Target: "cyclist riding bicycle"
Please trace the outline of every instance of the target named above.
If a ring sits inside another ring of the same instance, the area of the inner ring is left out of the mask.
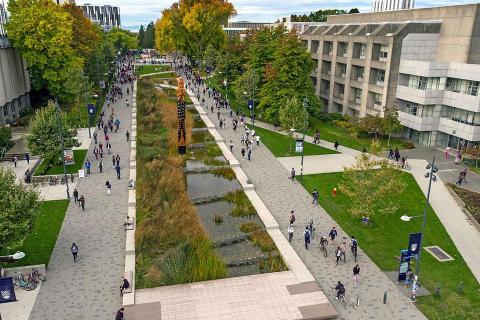
[[[328,243],[328,241],[326,237],[324,236],[323,235],[320,239],[320,246],[323,247],[327,247]]]
[[[345,296],[345,294],[346,290],[343,284],[339,281],[338,280],[337,286],[335,288],[337,291],[336,299],[339,300],[340,300],[340,296],[346,297]]]

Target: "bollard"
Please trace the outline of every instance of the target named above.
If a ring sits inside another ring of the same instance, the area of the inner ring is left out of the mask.
[[[464,286],[463,280],[461,283],[460,281],[457,291],[459,294],[463,294],[463,290]]]
[[[440,289],[441,289],[440,285],[438,285],[435,290],[435,294],[436,296],[440,296]]]
[[[383,304],[386,304],[387,298],[387,291],[385,291],[383,297]]]

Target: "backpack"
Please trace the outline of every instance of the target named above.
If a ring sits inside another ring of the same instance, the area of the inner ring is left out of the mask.
[[[304,233],[304,237],[307,242],[311,241],[310,240],[310,232],[306,231]]]

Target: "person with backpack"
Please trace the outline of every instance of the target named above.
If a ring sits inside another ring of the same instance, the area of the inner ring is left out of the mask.
[[[308,245],[310,242],[310,231],[308,230],[308,226],[307,226],[303,234],[305,245],[305,249],[309,250],[308,249]]]
[[[329,235],[331,239],[332,244],[334,240],[338,233],[337,232],[335,228],[336,227],[332,227],[331,231],[330,231]]]
[[[356,265],[353,269],[353,282],[354,284],[358,284],[359,282],[359,278],[360,268],[358,264],[356,264]]]
[[[74,243],[72,243],[71,250],[72,255],[73,255],[74,261],[76,264],[78,252],[79,251],[78,246]]]

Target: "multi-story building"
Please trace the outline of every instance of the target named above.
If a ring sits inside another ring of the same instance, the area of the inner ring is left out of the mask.
[[[480,4],[465,5],[336,16],[329,16],[327,25],[307,28],[300,36],[310,52],[316,66],[311,75],[318,96],[324,100],[327,111],[362,117],[368,114],[383,114],[386,107],[397,107],[401,123],[405,126],[404,136],[423,144],[434,147],[460,147],[480,142],[480,97],[479,93],[480,73]]]
[[[414,7],[414,0],[373,0],[372,7],[372,11],[374,12],[389,11],[398,10],[409,9],[413,9]]]
[[[238,34],[243,35],[245,35],[248,29],[257,29],[266,26],[270,25],[270,23],[255,22],[243,21],[228,21],[227,25],[223,27],[223,29],[227,34],[229,36],[234,36]]]
[[[0,125],[10,124],[15,122],[19,119],[21,111],[30,106],[30,100],[29,96],[30,88],[30,81],[25,62],[21,57],[16,49],[11,47],[5,28],[5,24],[7,20],[7,15],[3,3],[0,6]]]
[[[108,5],[101,6],[97,5],[86,4],[78,6],[83,10],[85,16],[93,22],[99,24],[106,32],[114,27],[120,28],[121,24],[120,17],[120,8]]]

